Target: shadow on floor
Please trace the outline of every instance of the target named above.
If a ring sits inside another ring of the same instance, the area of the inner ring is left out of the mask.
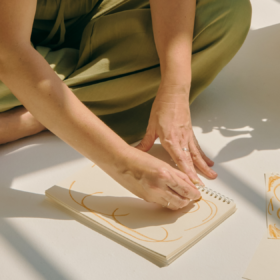
[[[193,125],[201,128],[204,134],[212,131],[217,130],[225,137],[241,136],[239,138],[232,141],[220,150],[219,154],[213,159],[216,163],[220,163],[244,157],[256,150],[275,150],[280,148],[280,128],[279,130],[280,116],[279,108],[280,100],[280,35],[280,24],[257,30],[250,31],[247,39],[244,45],[240,51],[230,64],[221,72],[213,83],[194,103],[191,108],[192,109]],[[202,116],[207,116],[207,120]]]
[[[215,170],[219,175],[219,179],[229,186],[234,186],[234,190],[242,195],[251,204],[262,213],[265,214],[265,201],[262,197],[243,181],[220,164],[229,161],[242,158],[249,155],[255,151],[275,150],[280,150],[280,114],[279,110],[280,98],[280,54],[279,50],[280,46],[280,24],[256,30],[251,30],[243,46],[239,52],[229,65],[225,67],[215,80],[198,98],[191,106],[193,125],[202,129],[202,133],[207,133],[217,130],[225,137],[230,137],[237,136],[238,138],[233,140],[220,150],[216,157],[211,159],[215,161]],[[211,143],[209,143],[208,149],[211,149]]]
[[[256,150],[278,150],[280,146],[279,111],[280,97],[280,50],[280,24],[257,30],[251,31],[243,47],[234,59],[222,72],[208,89],[196,100],[192,106],[193,125],[201,128],[205,134],[213,130],[219,130],[222,135],[229,138],[234,135],[242,137],[232,141],[221,150],[214,160],[217,164],[216,169],[219,174],[219,178],[225,182],[235,186],[237,191],[241,194],[260,211],[263,212],[263,199],[247,185],[229,171],[219,165],[221,163],[246,156]],[[12,153],[25,145],[26,140],[22,140],[5,147],[5,152],[1,153],[0,147],[1,161],[0,176],[1,180],[0,199],[0,217],[34,217],[58,219],[71,219],[70,215],[46,201],[43,195],[10,189],[11,184],[14,178],[50,167],[65,162],[77,159],[81,156],[63,143],[55,141],[53,136],[45,134],[44,137],[36,136],[31,144],[38,144],[26,149]],[[58,271],[55,266],[46,259],[8,223],[1,219],[0,234],[8,243],[18,251],[43,278],[48,279],[70,279]],[[11,205],[2,210],[4,200],[11,200]],[[206,120],[203,116],[207,116]],[[48,278],[51,274],[52,278]]]

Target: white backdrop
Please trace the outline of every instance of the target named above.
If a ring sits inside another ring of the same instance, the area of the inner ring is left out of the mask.
[[[172,279],[211,280],[240,280],[265,230],[265,203],[263,175],[265,171],[280,171],[280,108],[280,0],[252,0],[253,10],[252,26],[248,38],[239,53],[219,75],[212,84],[194,103],[191,108],[194,128],[198,139],[203,149],[215,162],[215,169],[219,175],[217,180],[206,182],[208,186],[234,199],[239,210],[231,217],[168,267],[160,268],[118,244],[78,223],[62,208],[46,200],[44,196],[45,190],[69,174],[86,165],[88,161],[49,132],[25,139],[0,147],[0,279],[38,280],[43,279],[61,280],[118,279],[139,279],[168,280]]]

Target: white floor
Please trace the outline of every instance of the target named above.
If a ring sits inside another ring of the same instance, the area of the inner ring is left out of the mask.
[[[193,123],[198,140],[205,151],[215,162],[215,169],[219,175],[217,180],[206,182],[208,186],[228,195],[236,201],[239,209],[236,213],[167,268],[160,268],[125,248],[75,221],[66,211],[45,199],[44,191],[72,172],[84,166],[88,161],[49,132],[0,147],[0,279],[23,280],[52,279],[50,280],[128,279],[179,280],[183,279],[200,280],[240,280],[266,228],[265,217],[264,182],[263,175],[265,171],[280,171],[280,131],[279,127],[280,113],[280,0],[252,0],[253,8],[252,28],[244,45],[238,54],[220,74],[212,84],[195,102],[192,106]]]

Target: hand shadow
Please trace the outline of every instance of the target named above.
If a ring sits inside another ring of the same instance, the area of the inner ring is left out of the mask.
[[[63,199],[63,201],[68,200],[67,204],[71,207],[75,207],[76,210],[82,213],[89,212],[102,218],[109,219],[127,227],[133,229],[172,224],[179,218],[192,210],[195,206],[194,202],[192,202],[187,206],[177,211],[173,211],[158,205],[154,203],[150,203],[136,197],[121,197],[101,195],[96,194],[91,196],[89,196],[76,190],[71,190],[72,200],[69,194],[69,190],[59,186],[53,186],[51,192],[55,191],[57,197]],[[80,203],[83,200],[84,206]],[[87,196],[84,200],[82,199]]]
[[[21,176],[55,166],[65,162],[83,158],[76,151],[48,132],[44,132],[36,136],[20,140],[4,146],[2,154],[0,146],[0,152],[2,165],[0,171],[1,184],[0,195],[0,218],[17,217],[33,217],[59,219],[71,219],[68,213],[56,204],[45,200],[45,196],[40,194],[25,191],[17,190],[10,188],[14,179]],[[170,164],[172,167],[177,168],[169,155],[160,144],[155,144],[149,152],[152,155]],[[135,198],[134,201],[138,201],[135,205],[142,205],[147,202]],[[173,211],[166,209],[165,212],[172,213]],[[148,203],[153,207],[158,207],[154,204]],[[132,221],[130,226],[134,227]]]
[[[236,137],[232,141],[225,145],[213,159],[215,163],[220,163],[225,162],[246,156],[257,150],[275,150],[280,148],[280,131],[279,127],[280,119],[279,109],[280,99],[280,82],[279,78],[280,70],[280,35],[280,24],[256,30],[251,30],[244,44],[238,53],[217,77],[213,83],[196,100],[191,107],[193,122],[193,126],[201,128],[203,133],[208,133],[215,130],[219,131],[224,137]],[[211,142],[208,147],[211,148]]]

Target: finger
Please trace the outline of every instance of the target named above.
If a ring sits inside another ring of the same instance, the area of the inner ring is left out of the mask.
[[[152,195],[147,199],[145,200],[148,202],[152,202],[157,204],[165,208],[167,208],[171,210],[177,210],[182,208],[188,205],[190,201],[189,199],[183,198],[179,196],[173,191],[166,186],[164,186],[155,191],[154,191]]]
[[[203,187],[206,185],[202,182],[203,183],[193,183],[186,174],[179,170],[175,170],[176,175],[183,180],[191,187],[195,189],[197,189],[197,186]]]
[[[183,151],[179,143],[175,144],[171,143],[173,142],[167,141],[169,142],[163,142],[163,146],[167,151],[170,155],[181,171],[187,174],[190,179],[193,183],[202,183],[195,171],[195,170],[192,159],[189,152],[187,152]],[[186,147],[186,146],[187,145],[183,146]]]
[[[171,202],[167,200],[168,199],[163,197],[159,200],[161,201],[160,204],[160,206],[161,204],[163,208],[167,208],[171,210],[175,210],[174,211],[179,209],[181,208],[174,206],[176,205],[171,204]]]
[[[149,132],[147,132],[142,140],[136,147],[136,148],[145,152],[149,151],[152,147],[154,143],[156,136]]]
[[[165,207],[167,208],[174,211],[181,209],[181,208],[176,206],[171,203],[170,203]]]
[[[190,202],[190,200],[189,199],[180,197],[180,196],[171,189],[168,187],[166,187],[166,189],[164,193],[162,199],[161,197],[161,202],[162,206],[171,210],[177,210],[186,207]]]
[[[201,155],[203,159],[207,164],[210,168],[211,167],[215,164],[214,163],[211,159],[207,157],[201,148],[195,136],[196,135],[192,135],[194,136],[194,140],[195,144]]]
[[[193,159],[191,155],[190,150],[188,151],[182,151],[184,152],[188,162],[191,162],[191,167],[190,167],[192,172],[192,176],[190,176],[190,175],[186,173],[193,184],[197,184],[201,186],[204,186],[204,184],[197,174],[197,171],[195,169]]]
[[[171,203],[164,200],[165,201],[164,205],[162,205],[163,208],[167,208],[167,209],[175,211],[180,209],[181,208],[177,207]]]
[[[212,170],[204,160],[202,157],[200,152],[193,141],[190,141],[189,145],[190,149],[190,151],[193,162],[198,169],[204,174],[210,178],[214,179],[215,178],[217,177],[217,173]]]
[[[180,198],[192,200],[198,199],[201,195],[197,188],[196,188],[190,181],[191,185],[186,182],[186,181],[182,179],[174,173],[175,174],[172,174],[170,179],[166,186],[168,186],[175,194],[173,192],[173,195],[178,194],[176,195]],[[171,193],[169,191],[167,188],[167,193]]]
[[[185,207],[190,203],[190,199],[182,197],[175,192],[175,191],[168,187],[167,186],[166,195],[165,199],[169,200],[169,205],[168,203],[167,207],[172,210],[180,209]]]

